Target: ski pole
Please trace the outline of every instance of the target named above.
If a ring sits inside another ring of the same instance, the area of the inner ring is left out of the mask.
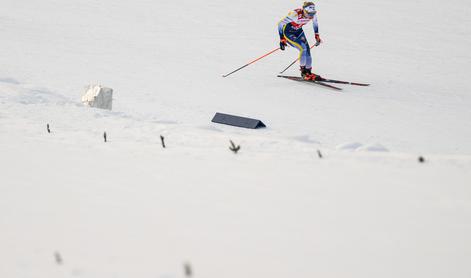
[[[277,48],[273,50],[254,60],[239,68],[229,73],[222,76],[222,77],[226,77],[246,67],[260,60],[265,57],[266,57],[279,50],[281,48]]]
[[[299,60],[299,58],[298,58],[295,60],[288,66],[283,70],[279,73],[281,74],[283,73],[287,70]]]
[[[299,57],[295,60],[287,67],[282,71],[279,73],[281,74],[283,73],[296,63],[298,61],[299,61],[300,58]],[[311,49],[316,46],[314,45],[309,48]]]

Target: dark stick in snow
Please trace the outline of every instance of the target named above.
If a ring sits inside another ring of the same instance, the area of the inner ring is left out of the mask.
[[[164,148],[166,148],[165,141],[163,140],[165,140],[164,136],[161,135],[160,137],[163,149]]]
[[[240,149],[240,145],[238,146],[236,146],[232,140],[230,140],[231,146],[228,148],[235,153],[236,155]]]
[[[58,265],[62,265],[63,264],[63,260],[61,255],[60,253],[56,251],[54,254],[55,260]]]
[[[187,263],[184,263],[184,269],[185,277],[187,278],[191,278],[193,273],[192,268],[189,262],[185,262]]]

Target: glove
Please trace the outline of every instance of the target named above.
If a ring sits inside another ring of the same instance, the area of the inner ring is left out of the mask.
[[[286,46],[287,46],[287,39],[285,38],[281,38],[280,41],[280,48],[283,52],[284,51]]]
[[[315,45],[316,47],[320,45],[322,42],[322,41],[319,34],[317,33],[316,32],[315,37],[316,42]]]

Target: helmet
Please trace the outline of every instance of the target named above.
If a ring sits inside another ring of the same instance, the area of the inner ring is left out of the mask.
[[[310,17],[314,17],[315,13],[316,15],[316,11],[315,4],[312,2],[304,2],[303,7],[303,9],[306,15]]]

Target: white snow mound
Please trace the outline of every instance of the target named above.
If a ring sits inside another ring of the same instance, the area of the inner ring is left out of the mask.
[[[102,85],[90,85],[85,88],[85,92],[82,97],[82,101],[86,106],[98,108],[112,110],[112,105],[113,89],[101,86]]]

